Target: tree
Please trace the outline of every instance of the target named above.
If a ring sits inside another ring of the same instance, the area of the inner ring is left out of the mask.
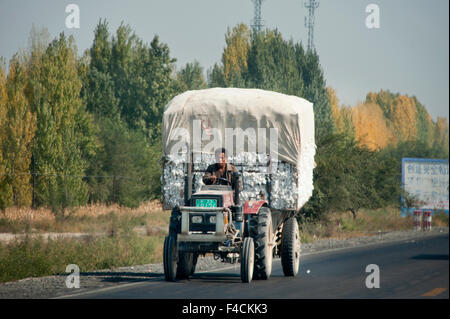
[[[185,67],[178,72],[177,75],[176,91],[180,93],[189,90],[193,90],[202,89],[206,88],[206,83],[203,76],[203,71],[200,65],[196,60],[192,63],[187,63]]]
[[[315,159],[317,165],[314,171],[314,188],[313,195],[301,210],[302,216],[317,219],[326,219],[329,213],[340,211],[351,211],[355,219],[360,208],[378,208],[384,205],[394,203],[400,199],[400,184],[396,174],[397,164],[390,156],[381,156],[380,153],[359,145],[352,137],[341,134],[332,134],[320,137],[317,143],[317,153]]]
[[[8,99],[6,87],[6,76],[4,67],[4,63],[3,59],[0,59],[0,209],[5,209],[6,207],[11,205],[11,201],[12,197],[11,194],[12,192],[10,184],[7,182],[6,169],[6,163],[3,157],[4,150],[4,143],[6,143],[5,121],[7,112],[7,107]]]
[[[82,83],[78,73],[78,62],[76,56],[76,51],[72,37],[67,39],[62,32],[58,38],[52,41],[43,55],[40,62],[38,81],[32,91],[39,92],[39,98],[36,102],[37,126],[35,141],[33,151],[33,168],[37,176],[35,183],[35,199],[37,205],[49,205],[53,208],[57,209],[84,204],[87,199],[87,186],[83,179],[88,159],[94,152],[92,133],[92,119],[86,112],[80,96],[80,92]]]
[[[224,49],[222,56],[223,72],[223,77],[227,86],[236,87],[240,87],[245,86],[245,81],[242,76],[247,73],[248,67],[248,56],[250,48],[251,31],[249,29],[246,25],[241,23],[231,30],[228,27],[225,38],[226,46]]]
[[[110,40],[107,21],[100,21],[95,30],[93,46],[86,52],[80,65],[80,73],[83,83],[82,96],[87,105],[88,110],[94,115],[96,124],[99,129],[98,137],[99,151],[89,164],[88,174],[94,176],[103,176],[98,178],[88,178],[90,202],[116,202],[123,205],[134,206],[144,200],[160,195],[160,168],[157,163],[161,155],[161,124],[164,107],[173,95],[180,91],[204,86],[200,65],[196,62],[189,64],[178,73],[178,78],[172,78],[175,59],[171,58],[168,46],[160,42],[156,35],[150,44],[145,44],[139,39],[128,25],[121,24]]]
[[[406,96],[401,95],[395,98],[391,106],[390,117],[391,115],[391,121],[394,133],[399,141],[417,140],[417,109],[415,103],[411,99]]]
[[[334,124],[337,133],[341,133],[348,136],[355,138],[355,128],[353,122],[353,108],[346,106],[339,106],[339,100],[334,89],[330,87],[327,87],[327,91],[330,102]]]
[[[334,132],[334,126],[330,102],[326,89],[326,84],[322,70],[319,61],[319,57],[315,51],[309,51],[305,54],[303,60],[301,54],[299,54],[298,62],[302,71],[302,76],[305,87],[301,96],[310,101],[314,104],[315,127],[316,137],[317,138],[328,135]]]
[[[95,160],[96,166],[91,166],[89,173],[90,196],[90,202],[97,202],[116,203],[130,207],[136,207],[144,200],[155,198],[160,194],[159,183],[159,168],[157,164],[159,157],[155,155],[155,150],[148,144],[145,136],[140,131],[129,129],[123,121],[115,121],[111,119],[105,119],[100,125],[100,138],[102,144],[97,153]]]
[[[109,69],[114,83],[114,90],[119,102],[119,108],[122,119],[126,121],[130,128],[141,130],[150,140],[157,138],[160,133],[162,116],[164,107],[174,93],[171,75],[175,60],[170,58],[170,54],[167,45],[160,44],[158,36],[155,36],[149,46],[143,44],[132,31],[130,27],[121,24],[112,40],[112,55]]]
[[[6,163],[6,181],[11,186],[12,203],[17,206],[30,206],[32,201],[32,193],[30,168],[32,149],[32,143],[36,128],[36,116],[32,111],[28,100],[25,95],[27,79],[26,70],[26,63],[16,54],[10,62],[9,72],[6,83],[7,96],[8,96],[6,117],[4,123],[4,134],[5,140],[3,144],[3,157]]]
[[[96,70],[101,73],[106,73],[110,72],[110,66],[112,55],[112,44],[109,38],[108,24],[106,20],[100,20],[96,27],[94,31],[94,38],[92,46],[89,50],[90,62],[90,68]]]
[[[386,122],[386,118],[384,117],[382,109],[376,104],[372,103],[367,103],[363,104],[360,104],[353,108],[353,113],[352,115],[355,139],[358,141],[359,145],[364,146],[372,150],[382,149],[395,142],[396,138],[391,131]]]
[[[443,150],[446,155],[445,158],[448,158],[449,150],[449,127],[448,120],[442,117],[438,117],[437,120],[435,127],[433,148],[439,148]]]

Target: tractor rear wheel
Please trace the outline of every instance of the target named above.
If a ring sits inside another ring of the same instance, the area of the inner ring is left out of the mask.
[[[270,277],[272,269],[273,253],[273,239],[274,235],[272,229],[272,221],[271,212],[268,207],[262,207],[257,215],[253,216],[250,220],[249,234],[254,240],[255,252],[254,279],[262,279],[266,280]]]
[[[284,223],[282,232],[281,251],[281,260],[283,272],[285,276],[296,276],[298,272],[299,267],[300,253],[300,241],[299,230],[297,221],[293,216]]]

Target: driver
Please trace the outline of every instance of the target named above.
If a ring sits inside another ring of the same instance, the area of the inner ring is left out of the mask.
[[[208,166],[208,167],[203,177],[203,183],[207,185],[225,185],[229,184],[222,180],[218,180],[221,178],[228,180],[233,187],[234,183],[232,172],[238,172],[237,168],[231,164],[226,162],[226,148],[218,148],[215,152],[216,163]],[[242,184],[239,178],[239,189],[242,190]]]

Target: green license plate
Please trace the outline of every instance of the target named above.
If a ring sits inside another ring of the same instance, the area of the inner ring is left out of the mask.
[[[217,200],[215,199],[196,199],[196,207],[217,207]]]

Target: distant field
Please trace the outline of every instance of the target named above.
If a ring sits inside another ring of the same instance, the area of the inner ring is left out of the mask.
[[[56,216],[48,209],[29,209],[9,208],[0,213],[0,233],[12,233],[19,238],[5,242],[0,242],[0,283],[25,278],[64,273],[67,265],[76,264],[84,271],[88,271],[118,267],[162,262],[162,254],[164,238],[167,233],[170,215],[170,211],[164,211],[159,201],[151,201],[133,209],[116,206],[94,205],[72,209]],[[321,238],[339,238],[359,236],[369,236],[379,232],[413,229],[413,221],[411,217],[400,217],[400,209],[387,207],[383,209],[359,211],[355,221],[351,213],[333,213],[324,221],[307,222],[300,224],[301,238],[302,242],[311,242]],[[448,215],[442,214],[433,217],[433,226],[448,226]],[[83,234],[79,238],[53,238],[46,235],[55,233]]]
[[[399,208],[389,207],[372,210],[365,209],[358,212],[356,220],[350,212],[337,212],[329,215],[328,220],[317,221],[300,224],[300,229],[302,242],[311,242],[317,239],[324,238],[344,238],[360,236],[370,236],[380,232],[385,232],[401,230],[408,230],[413,229],[413,216],[401,217]],[[449,226],[449,219],[448,215],[442,212],[433,216],[432,226]]]

